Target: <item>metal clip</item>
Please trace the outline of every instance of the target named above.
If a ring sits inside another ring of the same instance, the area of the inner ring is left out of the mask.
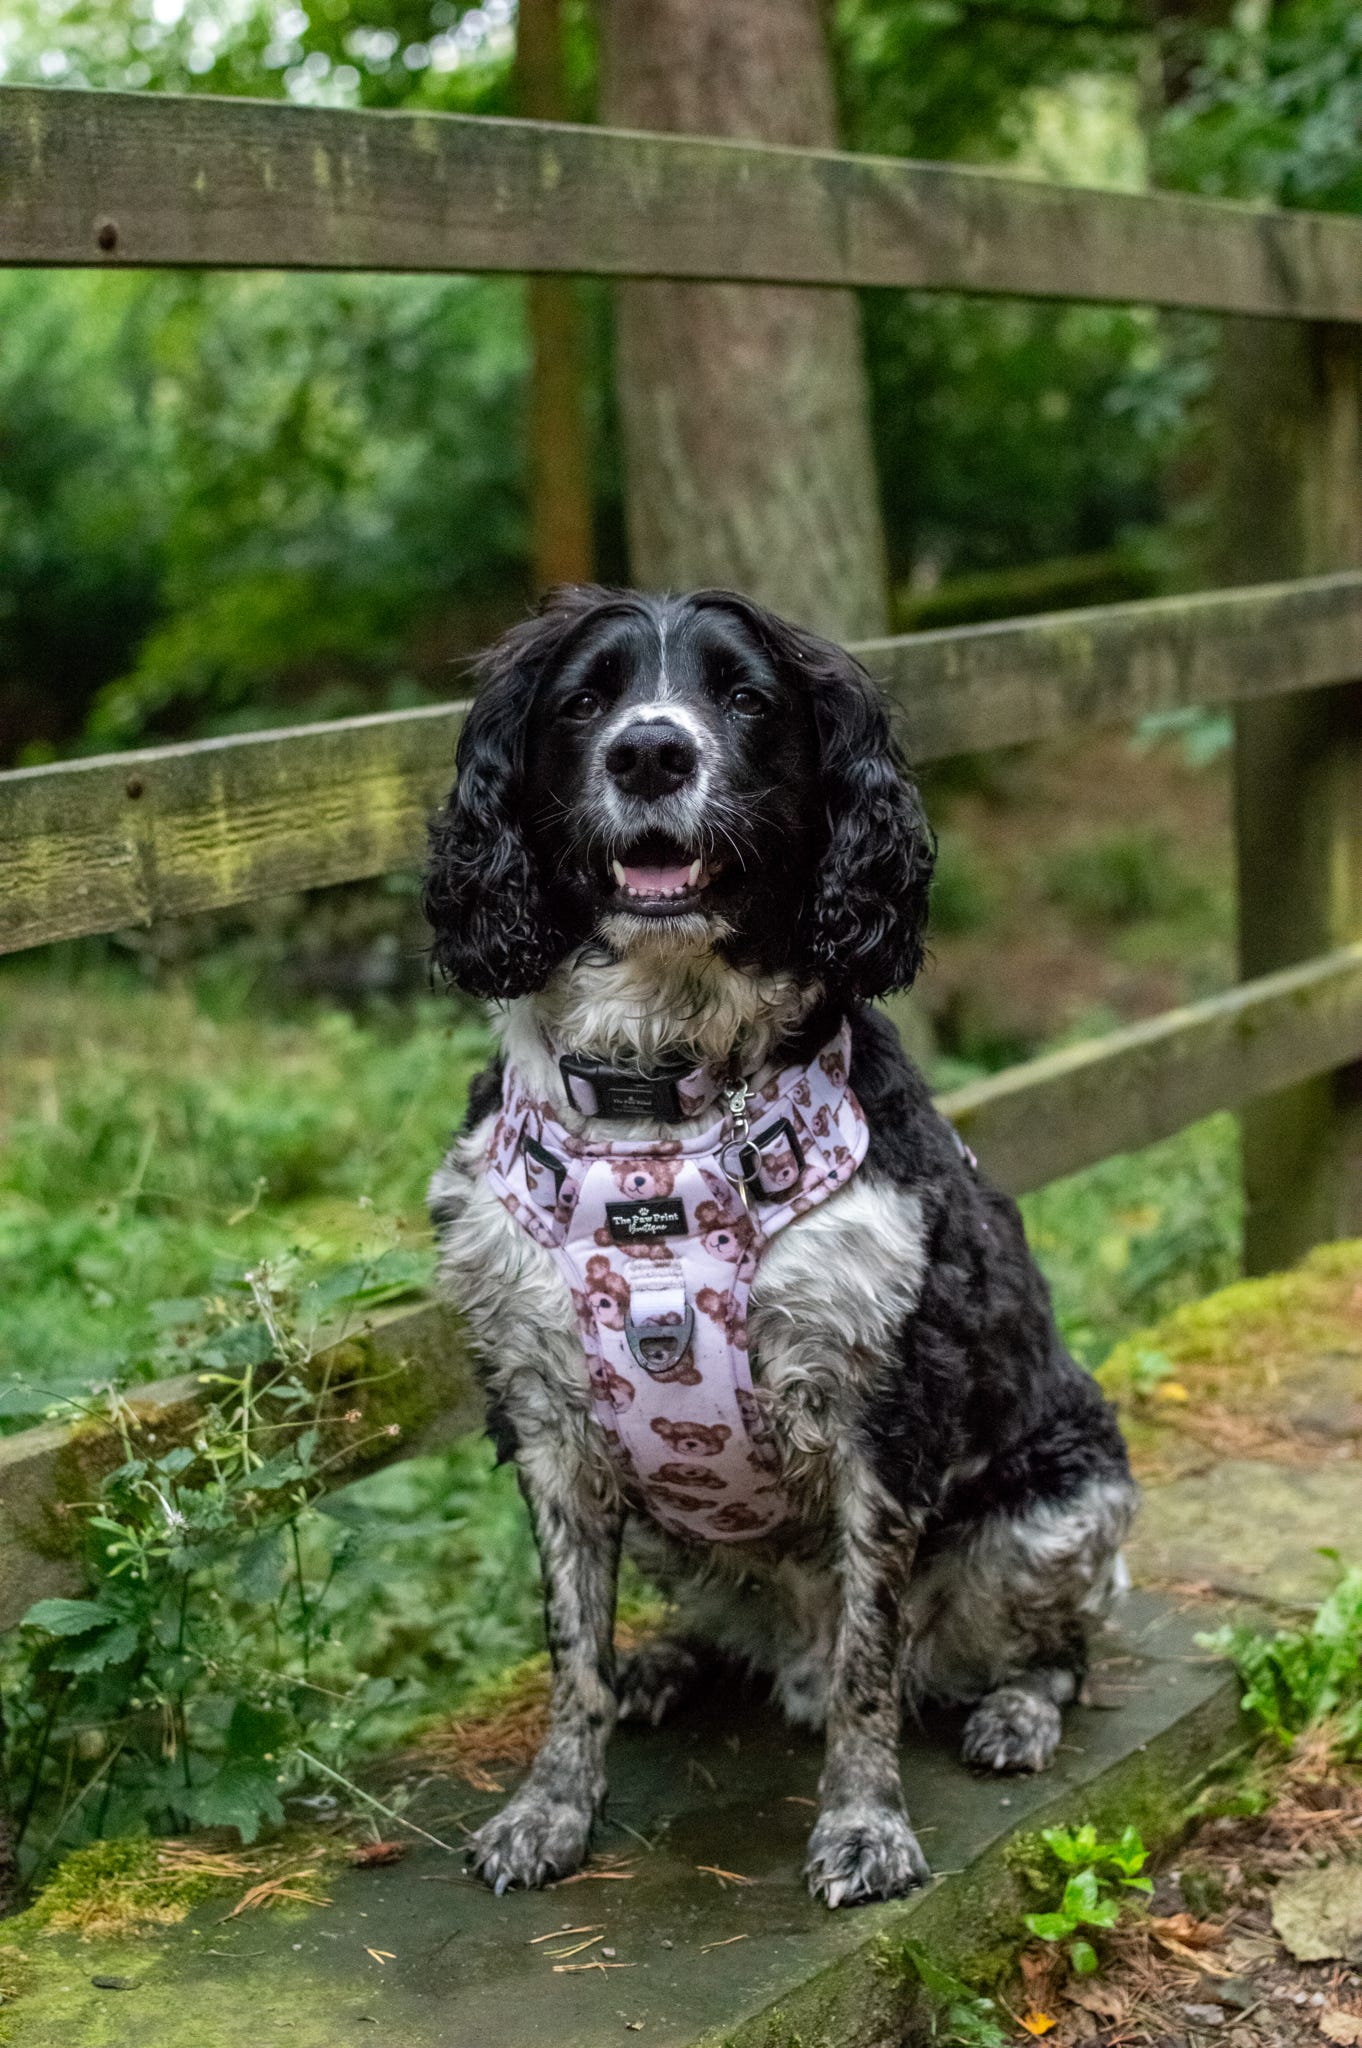
[[[725,1107],[732,1129],[732,1135],[719,1149],[719,1165],[726,1178],[738,1189],[745,1211],[749,1208],[748,1185],[755,1179],[758,1163],[754,1150],[746,1143],[750,1130],[750,1123],[747,1115],[748,1083],[740,1080],[722,1090]],[[735,1171],[729,1163],[730,1154],[736,1154],[739,1168]]]

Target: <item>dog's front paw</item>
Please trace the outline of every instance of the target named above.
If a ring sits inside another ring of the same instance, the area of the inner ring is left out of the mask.
[[[805,1873],[811,1893],[832,1908],[900,1896],[930,1880],[930,1869],[905,1814],[892,1807],[872,1804],[833,1807],[821,1815],[811,1835]]]
[[[973,1709],[965,1725],[962,1744],[962,1759],[970,1767],[997,1772],[1039,1772],[1047,1767],[1054,1755],[1061,1737],[1060,1709],[1050,1700],[1020,1687],[1003,1687],[989,1695]]]
[[[554,1798],[538,1788],[526,1787],[472,1836],[467,1852],[469,1868],[500,1896],[512,1888],[536,1888],[576,1871],[585,1858],[594,1820],[592,1809]]]

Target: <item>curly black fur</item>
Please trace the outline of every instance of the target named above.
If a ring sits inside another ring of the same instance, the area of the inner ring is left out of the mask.
[[[705,909],[726,928],[718,950],[754,973],[793,968],[847,997],[872,997],[910,984],[921,962],[934,844],[875,686],[848,653],[727,590],[705,590],[677,599],[581,586],[551,593],[536,616],[512,629],[482,660],[482,688],[460,738],[456,789],[432,826],[425,898],[437,969],[472,994],[503,999],[540,989],[555,965],[618,909],[607,854],[629,836],[610,816],[601,759],[605,741],[634,708],[656,707],[660,675],[676,717],[700,735],[708,789],[677,857],[704,850],[723,857]],[[761,722],[728,715],[734,684],[762,691],[768,710]],[[562,706],[588,690],[600,695],[597,723],[563,718]],[[648,838],[649,818],[640,815],[635,831]]]

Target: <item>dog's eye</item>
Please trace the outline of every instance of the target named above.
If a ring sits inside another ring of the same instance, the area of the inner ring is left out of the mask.
[[[573,693],[564,703],[561,708],[561,713],[564,717],[580,722],[588,720],[597,714],[601,708],[601,700],[594,691],[584,689]]]
[[[747,686],[740,685],[730,692],[728,700],[730,707],[744,714],[760,713],[766,709],[766,700],[760,692]]]

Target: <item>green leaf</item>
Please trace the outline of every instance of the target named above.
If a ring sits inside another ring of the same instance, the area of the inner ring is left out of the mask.
[[[274,1356],[274,1341],[266,1326],[259,1322],[246,1322],[222,1331],[215,1340],[214,1347],[220,1361],[230,1366],[248,1367],[266,1363]]]
[[[1100,1894],[1099,1880],[1096,1871],[1089,1866],[1067,1880],[1060,1909],[1076,1922],[1089,1916],[1098,1905]]]
[[[230,1757],[274,1760],[287,1744],[291,1726],[290,1716],[285,1710],[261,1707],[245,1699],[238,1699],[234,1705],[226,1733],[226,1747]]]
[[[1069,1951],[1070,1961],[1075,1972],[1080,1975],[1090,1975],[1095,1973],[1099,1966],[1097,1953],[1090,1943],[1082,1939],[1074,1941]]]
[[[61,1598],[49,1598],[36,1602],[22,1617],[21,1625],[39,1628],[54,1636],[78,1636],[94,1629],[107,1626],[117,1621],[119,1616],[96,1600],[73,1600]]]
[[[240,1552],[236,1568],[237,1586],[248,1600],[268,1605],[277,1598],[283,1584],[285,1561],[283,1528],[275,1527],[263,1531],[248,1541]]]
[[[135,1654],[141,1641],[139,1630],[127,1623],[106,1630],[89,1642],[73,1642],[71,1647],[57,1653],[51,1660],[52,1668],[78,1674],[87,1673],[125,1662]]]
[[[1074,1921],[1062,1912],[1046,1912],[1026,1915],[1024,1924],[1032,1934],[1043,1940],[1052,1941],[1062,1940],[1074,1931]]]
[[[281,1823],[285,1815],[279,1796],[275,1766],[246,1757],[227,1760],[207,1782],[193,1789],[179,1801],[191,1820],[203,1826],[229,1826],[237,1828],[244,1845],[253,1842],[263,1822]]]

